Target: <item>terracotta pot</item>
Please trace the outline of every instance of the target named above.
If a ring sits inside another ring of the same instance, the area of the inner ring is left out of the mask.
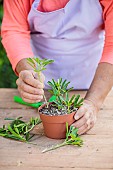
[[[38,109],[39,114],[43,124],[45,135],[50,138],[57,139],[64,139],[66,136],[66,122],[68,122],[69,127],[75,120],[74,118],[75,112],[73,112],[69,114],[54,116],[47,115],[43,114],[40,112],[39,112],[44,106],[45,108],[45,104],[41,106]]]

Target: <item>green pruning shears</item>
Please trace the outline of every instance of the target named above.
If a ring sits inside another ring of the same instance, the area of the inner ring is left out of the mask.
[[[14,101],[21,104],[28,106],[30,106],[34,108],[38,108],[39,107],[43,104],[44,104],[44,102],[30,103],[24,102],[22,98],[18,96],[14,96]],[[52,96],[49,100],[49,102],[54,102],[56,100],[56,96]]]

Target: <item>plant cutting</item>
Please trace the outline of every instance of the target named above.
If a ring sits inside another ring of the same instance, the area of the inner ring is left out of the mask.
[[[28,122],[24,122],[22,119],[21,121],[22,117],[20,117],[15,119],[11,118],[7,118],[4,120],[11,120],[11,123],[6,126],[4,124],[2,128],[0,128],[0,136],[7,138],[24,142],[31,143],[29,142],[30,140],[30,139],[35,135],[30,133],[36,125],[40,124],[41,122],[40,118],[33,118],[32,116]]]
[[[71,125],[69,130],[68,125],[68,124],[66,121],[66,139],[61,143],[46,149],[42,151],[44,153],[49,151],[54,150],[61,147],[68,145],[73,145],[80,146],[80,148],[83,144],[83,140],[79,137],[77,133],[78,129],[72,126]]]
[[[41,72],[44,70],[46,70],[46,66],[49,64],[53,63],[55,61],[53,60],[46,59],[32,58],[27,58],[28,63],[33,69],[37,74],[39,80],[41,83]],[[48,103],[45,95],[43,95],[46,105],[48,106]]]
[[[38,110],[44,127],[45,135],[48,137],[57,139],[61,139],[66,137],[66,129],[65,125],[67,121],[68,125],[69,127],[75,120],[74,121],[74,116],[76,112],[83,103],[83,99],[84,98],[80,99],[80,95],[75,96],[74,94],[70,99],[69,96],[69,91],[70,91],[74,88],[68,88],[68,85],[71,83],[66,80],[63,81],[61,77],[58,81],[56,81],[53,79],[47,83],[49,84],[51,88],[49,91],[52,95],[56,96],[54,102],[48,104],[48,108],[46,105],[47,104],[42,105]]]
[[[31,134],[31,132],[36,125],[41,123],[41,120],[38,118],[33,118],[32,116],[28,122],[24,122],[24,121],[20,119],[22,119],[22,117],[20,117],[15,119],[11,118],[5,118],[5,120],[9,120],[12,122],[6,126],[7,125],[3,125],[2,129],[1,127],[0,130],[0,136],[11,139],[18,141],[24,142],[29,144],[38,145],[30,142],[30,141],[33,137],[36,134]],[[61,143],[46,149],[42,151],[44,153],[58,148],[61,147],[68,145],[72,145],[81,146],[83,145],[83,141],[80,137],[79,138],[77,133],[78,129],[72,126],[71,125],[69,130],[68,124],[66,121],[66,139]]]

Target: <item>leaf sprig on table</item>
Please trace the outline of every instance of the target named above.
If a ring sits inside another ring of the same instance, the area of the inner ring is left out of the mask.
[[[6,126],[4,124],[2,128],[0,128],[0,136],[7,138],[13,139],[16,140],[25,142],[29,142],[30,140],[34,135],[29,133],[31,132],[31,131],[37,124],[41,123],[41,122],[40,118],[32,118],[34,117],[30,118],[31,119],[27,122],[23,122],[25,121],[21,120],[22,117],[20,117],[15,119],[7,118],[4,120],[12,120],[12,122]]]
[[[41,123],[41,122],[40,118],[33,118],[32,116],[28,122],[24,122],[24,121],[20,119],[23,117],[20,117],[15,119],[9,118],[5,118],[5,120],[11,120],[11,123],[6,126],[4,124],[2,128],[0,128],[0,136],[7,138],[28,143],[32,143],[28,141],[30,141],[30,140],[34,135],[30,134],[31,131],[36,125]],[[68,123],[66,123],[66,139],[60,144],[53,146],[42,151],[44,153],[49,151],[54,150],[63,146],[70,145],[82,146],[83,144],[83,140],[79,137],[77,133],[78,129],[72,126],[71,125],[69,130],[68,125]]]
[[[78,131],[78,129],[72,126],[71,125],[69,130],[68,125],[68,124],[66,121],[66,139],[64,140],[65,141],[60,144],[56,144],[58,145],[53,146],[42,151],[44,153],[49,151],[54,150],[61,147],[68,145],[75,145],[81,147],[83,144],[83,140],[79,137],[77,133]]]

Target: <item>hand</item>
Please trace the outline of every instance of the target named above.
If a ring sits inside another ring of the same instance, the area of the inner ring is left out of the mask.
[[[74,122],[76,123],[71,124],[75,127],[78,128],[78,134],[81,135],[85,133],[91,129],[94,125],[95,124],[98,111],[97,107],[96,107],[92,101],[88,100],[84,100],[84,102],[82,106],[81,106],[77,112],[74,117],[76,121]]]
[[[40,81],[37,75],[37,73],[32,70],[23,70],[25,71],[21,71],[19,74],[19,77],[16,82],[16,83],[18,87],[18,89],[22,98],[25,102],[31,103],[35,103],[41,101],[43,98],[44,91],[43,90],[44,86],[44,82],[45,78],[43,74],[40,75]]]

